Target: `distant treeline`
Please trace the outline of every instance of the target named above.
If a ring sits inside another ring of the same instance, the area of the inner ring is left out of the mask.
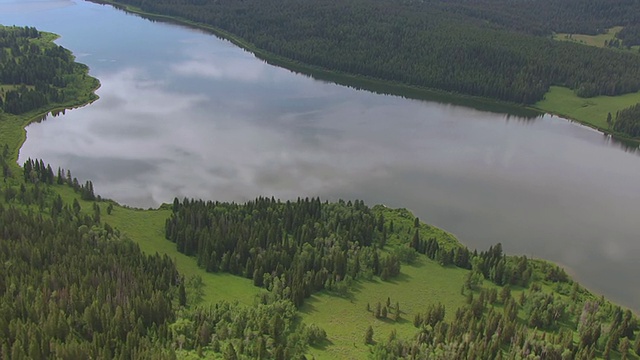
[[[67,84],[67,76],[74,73],[81,65],[74,63],[74,59],[69,51],[52,43],[45,43],[33,40],[39,39],[41,35],[35,28],[27,27],[8,27],[0,26],[0,85],[12,85],[0,92],[0,108],[8,113],[19,114],[38,108],[52,102],[61,102],[65,100],[64,88]]]
[[[413,85],[527,104],[541,100],[551,85],[565,86],[575,90],[579,96],[616,95],[640,90],[640,57],[633,54],[550,40],[551,31],[596,34],[612,26],[637,23],[640,10],[640,2],[620,0],[544,0],[515,2],[507,0],[402,1],[380,0],[320,0],[311,2],[298,0],[225,0],[213,1],[191,0],[120,0],[119,3],[132,5],[149,12],[181,17],[219,28],[247,40],[259,48],[292,60],[332,70]]]

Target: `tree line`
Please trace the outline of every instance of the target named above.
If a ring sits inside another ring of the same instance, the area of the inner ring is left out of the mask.
[[[640,45],[640,25],[636,24],[631,24],[633,25],[626,26],[620,31],[616,34],[616,38],[622,40],[622,44],[628,47],[638,45]]]
[[[400,258],[395,254],[381,251],[385,244],[387,231],[383,217],[375,217],[371,210],[362,201],[329,203],[316,198],[282,202],[269,198],[259,198],[244,204],[226,203],[185,199],[181,201],[174,199],[172,216],[166,221],[166,238],[176,243],[178,251],[196,258],[199,265],[210,272],[226,272],[252,279],[254,284],[280,293],[298,306],[312,293],[325,289],[339,293],[345,293],[351,280],[363,277],[379,276],[385,279],[395,276],[400,273]],[[274,283],[277,279],[283,285],[275,290]]]

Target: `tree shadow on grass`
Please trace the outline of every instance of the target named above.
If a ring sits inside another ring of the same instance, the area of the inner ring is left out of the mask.
[[[393,284],[398,284],[408,282],[412,279],[412,276],[402,272],[397,276],[382,282],[387,282]]]
[[[312,348],[323,351],[327,349],[330,345],[331,346],[335,344],[330,340],[328,339],[324,339],[324,340],[316,344],[310,345]]]
[[[311,297],[304,299],[303,307],[302,305],[298,310],[300,313],[309,315],[317,311],[316,304],[320,303],[319,302],[317,295],[312,295]]]

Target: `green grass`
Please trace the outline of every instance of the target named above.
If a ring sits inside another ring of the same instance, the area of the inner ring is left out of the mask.
[[[533,106],[536,108],[551,113],[572,119],[605,132],[610,132],[606,122],[607,114],[610,113],[615,117],[616,112],[640,102],[640,92],[616,96],[600,96],[589,98],[580,98],[570,89],[556,86],[552,86],[545,96],[544,100],[540,101]]]
[[[324,292],[317,294],[306,300],[300,311],[303,321],[308,324],[314,323],[326,330],[329,341],[323,346],[310,349],[310,354],[317,359],[354,359],[367,358],[368,346],[363,343],[365,331],[370,324],[374,328],[374,341],[385,341],[393,329],[397,330],[398,337],[408,339],[413,337],[418,330],[412,325],[415,314],[425,312],[430,304],[442,303],[446,308],[446,320],[452,320],[455,310],[465,304],[465,297],[460,292],[467,270],[456,268],[443,267],[421,255],[414,265],[403,265],[400,276],[385,282],[377,279],[370,281],[357,281],[349,297],[341,297]],[[394,317],[390,313],[387,320],[376,319],[371,312],[367,312],[367,302],[373,311],[378,301],[384,306],[389,297],[393,308],[398,301],[401,311],[401,320],[397,322],[390,320]]]

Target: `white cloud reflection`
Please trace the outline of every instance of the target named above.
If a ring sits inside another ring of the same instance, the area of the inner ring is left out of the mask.
[[[171,66],[172,71],[180,75],[188,77],[216,79],[228,79],[246,82],[253,82],[264,79],[269,73],[267,70],[268,65],[251,57],[246,56],[246,53],[238,52],[236,47],[231,51],[220,50],[219,48],[213,49],[200,46],[200,42],[184,42],[185,47],[182,53],[188,58]]]
[[[75,5],[74,1],[68,0],[42,1],[41,0],[31,1],[19,0],[21,1],[8,0],[0,1],[0,13],[7,14],[19,14],[39,11],[43,11],[65,7]]]

